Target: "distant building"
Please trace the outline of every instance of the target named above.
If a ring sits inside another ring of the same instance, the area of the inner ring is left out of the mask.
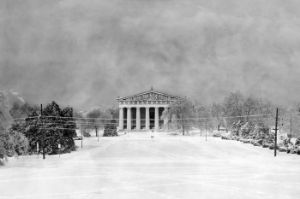
[[[153,129],[158,130],[162,128],[167,125],[168,121],[167,119],[163,120],[161,117],[163,112],[168,109],[170,104],[182,99],[181,97],[172,95],[165,93],[153,90],[153,87],[148,91],[142,92],[137,94],[125,97],[121,97],[117,98],[119,105],[119,130],[146,130]]]

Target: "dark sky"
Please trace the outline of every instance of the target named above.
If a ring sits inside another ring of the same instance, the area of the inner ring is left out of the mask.
[[[222,99],[228,92],[240,90],[242,93],[267,98],[274,102],[286,105],[300,101],[300,0],[151,0],[4,0],[0,0],[0,89],[11,89],[20,93],[26,99],[35,103],[44,103],[54,100],[66,105],[70,105],[80,108],[87,108],[100,105],[107,106],[114,105],[116,97],[131,94],[150,89],[151,85],[156,89],[188,97],[206,103]]]

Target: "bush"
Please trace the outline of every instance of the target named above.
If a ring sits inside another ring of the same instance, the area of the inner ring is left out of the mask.
[[[83,130],[82,135],[85,137],[91,137],[91,134],[85,130]]]
[[[13,139],[12,138],[13,143],[12,141],[14,152],[18,155],[23,155],[27,153],[29,148],[29,144],[28,140],[25,136],[25,135],[19,132],[15,131],[11,131],[10,134],[10,135]]]
[[[13,156],[14,155],[23,155],[27,153],[28,152],[29,144],[27,139],[23,134],[13,130],[9,130],[11,131],[5,132],[0,134],[0,159],[3,159],[8,156],[9,157]]]
[[[234,122],[232,126],[231,132],[233,136],[240,136],[240,130],[243,124],[241,121],[236,121],[238,122]]]
[[[265,126],[263,125],[265,124],[256,124],[254,127],[254,129],[252,133],[251,133],[254,139],[260,140],[261,139],[265,139],[269,137],[269,128]]]
[[[247,138],[253,130],[253,125],[252,125],[248,122],[247,122],[241,126],[240,131],[240,135],[243,137]]]
[[[116,120],[109,120],[111,121],[107,124],[105,124],[103,136],[106,137],[118,136],[117,129],[117,125]]]
[[[6,151],[5,147],[6,143],[5,145],[6,142],[3,136],[3,133],[0,132],[0,160],[0,164],[2,161],[1,160],[5,158],[4,157],[6,156]]]

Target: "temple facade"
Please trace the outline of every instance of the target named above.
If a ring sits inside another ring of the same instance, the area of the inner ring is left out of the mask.
[[[137,94],[125,97],[121,97],[117,98],[119,105],[119,130],[148,130],[152,129],[159,130],[167,127],[168,120],[162,117],[163,113],[167,111],[169,107],[169,105],[179,100],[182,100],[182,98],[178,96],[174,96],[169,94],[153,90],[153,87],[148,91],[142,92]]]

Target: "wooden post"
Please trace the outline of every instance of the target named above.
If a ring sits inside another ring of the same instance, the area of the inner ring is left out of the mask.
[[[183,115],[182,104],[180,104],[180,109],[181,121],[182,131],[182,135],[185,135],[184,123],[183,119]]]
[[[58,146],[59,152],[59,157],[60,159],[61,149],[61,144],[59,142]]]
[[[206,118],[205,122],[206,136],[206,140],[207,142],[208,130],[207,124],[207,120]]]
[[[95,126],[96,132],[97,140],[99,143],[99,138],[97,126]]]
[[[274,157],[276,157],[277,153],[277,137],[278,123],[278,107],[276,110],[275,126],[275,133],[274,148]]]
[[[293,133],[293,129],[292,126],[293,128],[292,124],[293,125],[292,121],[293,122],[292,118],[293,119],[292,113],[290,113],[290,136],[292,137]]]
[[[45,159],[45,134],[43,130],[42,131],[43,125],[42,119],[43,109],[42,105],[41,103],[40,112],[40,120],[42,125],[41,129],[42,135],[42,147],[43,159]]]
[[[37,155],[39,158],[39,143],[38,142],[36,143],[37,147],[36,145],[37,149]]]
[[[97,126],[95,124],[95,127],[96,137],[98,137]]]

